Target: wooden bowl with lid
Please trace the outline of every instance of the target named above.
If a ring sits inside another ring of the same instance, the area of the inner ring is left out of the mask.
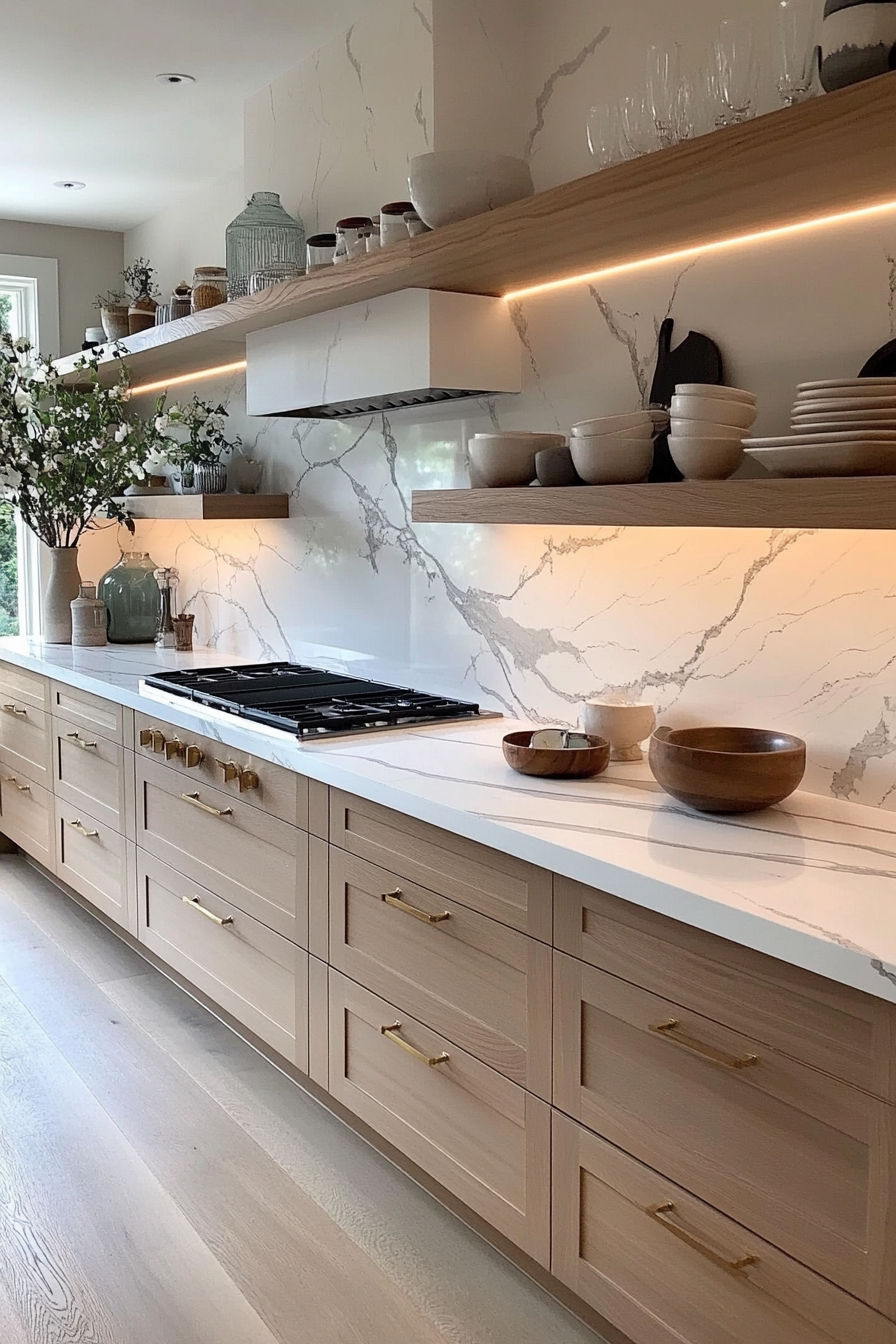
[[[801,739],[784,733],[761,729],[730,727],[702,727],[676,730],[660,727],[650,740],[649,761],[654,777],[666,792],[698,811],[709,813],[747,813],[764,809],[784,800],[799,787],[806,769],[806,745]]]

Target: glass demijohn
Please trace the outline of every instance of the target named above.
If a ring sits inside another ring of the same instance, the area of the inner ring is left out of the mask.
[[[287,265],[297,272],[305,269],[305,232],[303,224],[284,209],[276,192],[262,191],[253,194],[246,207],[226,228],[226,259],[229,298],[244,297],[249,291],[249,277],[255,273],[274,265]]]

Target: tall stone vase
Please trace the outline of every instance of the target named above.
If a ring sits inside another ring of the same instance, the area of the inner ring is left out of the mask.
[[[79,596],[80,582],[77,547],[63,548],[50,548],[51,566],[49,579],[43,598],[43,634],[46,642],[52,644],[72,644],[72,623],[71,602]]]

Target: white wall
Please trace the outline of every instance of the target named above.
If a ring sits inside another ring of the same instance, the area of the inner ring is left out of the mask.
[[[58,264],[60,331],[60,350],[43,350],[45,355],[68,354],[80,350],[86,326],[99,325],[99,316],[92,304],[96,296],[118,282],[123,263],[123,235],[115,232],[6,220],[0,220],[0,253],[34,257],[56,258]]]
[[[139,256],[146,256],[155,267],[163,301],[167,302],[173,287],[183,280],[190,284],[195,266],[223,266],[225,262],[225,228],[245,206],[246,200],[243,189],[243,171],[241,165],[199,192],[180,198],[176,205],[124,234],[124,254],[128,262]]]

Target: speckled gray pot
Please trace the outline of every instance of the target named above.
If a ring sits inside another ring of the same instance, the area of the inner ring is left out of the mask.
[[[825,90],[829,92],[885,73],[896,65],[896,0],[826,0],[822,32],[821,81]]]

